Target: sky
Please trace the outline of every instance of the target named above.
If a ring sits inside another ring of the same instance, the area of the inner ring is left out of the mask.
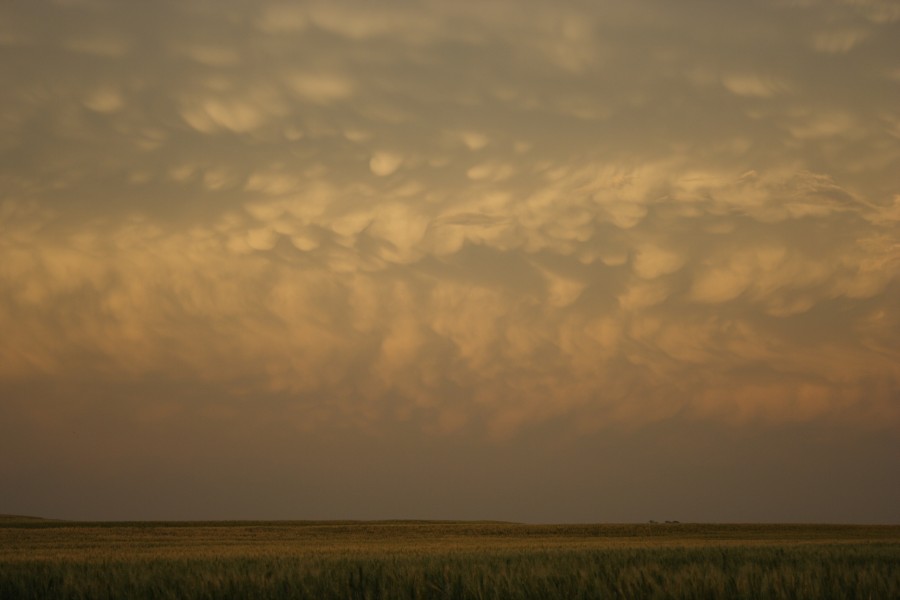
[[[495,519],[534,522],[641,522],[648,521],[900,523],[900,4],[893,0],[634,0],[329,1],[219,0],[15,0],[0,8],[0,512],[72,519]]]

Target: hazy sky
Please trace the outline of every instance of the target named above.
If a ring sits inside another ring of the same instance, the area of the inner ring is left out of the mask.
[[[446,0],[279,2],[267,0],[12,0],[0,7],[0,512],[68,518],[487,518],[534,521],[900,521],[900,4],[895,0],[591,0]]]

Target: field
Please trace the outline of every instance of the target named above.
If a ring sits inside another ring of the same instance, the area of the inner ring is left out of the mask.
[[[489,522],[252,522],[94,523],[50,521],[9,517],[0,519],[0,597],[4,600],[66,598],[199,598],[422,599],[735,598],[900,598],[900,526],[876,526],[643,524],[639,525],[531,525]]]

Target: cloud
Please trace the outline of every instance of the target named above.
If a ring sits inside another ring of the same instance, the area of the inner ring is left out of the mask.
[[[441,255],[446,265],[429,276],[416,261],[427,252],[424,237],[429,221],[400,204],[373,214],[349,214],[331,224],[337,238],[296,236],[308,257],[263,258],[277,250],[284,211],[253,211],[255,216],[189,232],[165,232],[152,221],[123,222],[112,229],[83,228],[50,243],[20,218],[12,239],[25,253],[4,245],[3,289],[19,291],[4,298],[6,377],[74,376],[72,369],[106,369],[135,374],[170,370],[221,383],[242,380],[261,391],[335,395],[325,418],[338,418],[362,395],[371,401],[372,420],[424,406],[434,427],[451,428],[487,418],[491,435],[505,436],[551,415],[590,413],[591,419],[641,421],[661,413],[628,410],[637,399],[632,393],[603,391],[614,364],[620,377],[635,379],[649,403],[679,368],[699,370],[691,375],[696,414],[731,418],[806,419],[826,415],[843,404],[816,400],[817,381],[840,374],[845,398],[867,380],[869,370],[896,376],[896,370],[867,350],[853,339],[852,324],[878,318],[864,311],[827,335],[845,354],[816,352],[802,362],[788,357],[811,349],[804,340],[776,332],[816,308],[827,311],[838,293],[849,299],[873,297],[897,280],[900,266],[896,245],[890,246],[860,247],[855,256],[839,245],[828,256],[799,256],[790,237],[777,245],[737,243],[735,251],[713,250],[704,268],[658,246],[635,246],[634,279],[624,285],[614,271],[600,271],[586,281],[575,259],[561,257],[554,268],[533,266],[504,251],[487,251],[500,269],[485,271],[493,277],[479,282],[477,272],[453,269],[465,246]],[[793,379],[784,387],[774,379],[757,393],[752,385],[736,399],[741,410],[715,408],[722,380],[744,386],[732,372],[749,360],[774,370],[788,369]],[[387,263],[366,265],[359,237],[365,229],[369,238],[390,244],[386,260],[408,266],[386,278]],[[706,305],[736,302],[731,319],[665,307],[675,300]],[[97,365],[70,360],[70,344],[59,340],[78,340],[78,347],[104,357]],[[583,302],[594,287],[618,290],[617,300],[606,306]],[[885,351],[889,333],[867,326],[866,343]],[[663,280],[687,268],[695,275],[686,296],[677,280]],[[226,250],[233,234],[241,234],[247,252],[236,258]],[[451,401],[444,391],[449,384],[477,403]],[[790,410],[769,397],[798,399]],[[849,356],[859,358],[859,367],[835,365]],[[536,384],[532,390],[520,388],[523,372]],[[12,320],[11,315],[26,307],[32,318]],[[335,260],[357,263],[352,269],[335,269]],[[357,237],[345,251],[333,242]],[[800,310],[792,307],[805,296],[810,303]],[[67,320],[72,308],[82,315],[77,321]],[[508,404],[510,393],[524,401]],[[374,372],[359,368],[371,360]]]
[[[293,3],[271,3],[263,6],[256,25],[264,32],[270,34],[284,33],[288,34],[301,32],[307,29],[309,25],[307,10],[303,7]]]
[[[509,178],[514,174],[515,170],[513,166],[508,164],[484,163],[473,165],[468,169],[466,174],[469,179],[476,181],[488,180],[495,181],[502,181]]]
[[[684,262],[684,258],[677,253],[662,247],[651,244],[640,247],[637,251],[633,264],[636,275],[644,279],[654,279],[661,276],[675,272],[683,266]]]
[[[544,271],[543,274],[547,281],[547,301],[549,306],[553,308],[561,308],[570,305],[576,301],[584,290],[586,286],[584,282],[557,275],[549,271]]]
[[[835,136],[849,134],[859,131],[859,124],[857,120],[852,114],[834,111],[832,112],[813,114],[799,118],[797,123],[788,127],[791,134],[796,138],[803,140],[812,139],[812,140],[829,138]]]
[[[390,36],[400,37],[408,42],[430,39],[434,37],[434,27],[432,19],[427,11],[415,7],[405,10],[399,10],[396,6],[387,5],[374,10],[367,3],[357,3],[353,5],[339,5],[329,2],[314,2],[308,8],[309,19],[319,28],[355,41],[361,41]]]
[[[113,58],[120,58],[126,55],[129,50],[129,43],[122,38],[111,36],[99,36],[97,37],[75,37],[64,40],[62,44],[65,49],[75,52],[102,57]]]
[[[896,61],[887,55],[885,4],[811,3],[801,11],[761,4],[745,11],[753,25],[735,36],[731,12],[715,7],[694,21],[672,7],[643,2],[523,7],[500,1],[477,8],[458,4],[238,3],[215,17],[202,8],[161,7],[167,28],[149,20],[139,31],[118,12],[106,12],[101,32],[61,19],[28,19],[29,43],[15,49],[21,65],[3,98],[0,227],[0,374],[4,381],[66,380],[200,382],[303,429],[350,423],[363,429],[403,421],[424,431],[506,437],[549,423],[581,432],[613,425],[642,426],[677,415],[732,422],[840,421],[857,408],[871,426],[896,423],[898,244],[895,107],[885,89]]]
[[[625,311],[636,311],[657,305],[664,301],[671,293],[670,286],[663,282],[633,282],[624,293],[618,296],[618,301],[621,308]]]
[[[770,98],[776,95],[789,91],[790,86],[778,80],[756,74],[731,74],[723,76],[722,83],[728,91],[738,96],[762,98]]]
[[[293,91],[299,98],[317,103],[325,104],[348,98],[354,94],[355,87],[353,81],[347,77],[338,73],[324,73],[293,71],[289,71],[284,74],[283,78],[289,89]]]
[[[459,135],[465,145],[469,150],[476,151],[484,147],[489,143],[489,139],[485,134],[475,131],[464,131],[459,133]]]
[[[207,45],[193,44],[182,47],[178,51],[189,59],[206,66],[215,67],[230,67],[240,64],[240,57],[237,51],[233,48],[220,45]]]
[[[242,94],[230,97],[220,94],[212,94],[186,99],[181,110],[181,116],[187,124],[199,132],[209,134],[223,129],[237,133],[246,133],[256,130],[273,118],[281,116],[286,111],[286,105],[280,94],[273,88],[261,86]]]
[[[109,113],[118,111],[123,107],[124,101],[120,92],[114,87],[103,87],[97,89],[92,92],[85,98],[84,103],[86,107],[97,112],[104,113]]]
[[[369,168],[374,174],[380,177],[384,177],[392,174],[400,167],[403,161],[403,157],[393,153],[383,151],[379,151],[373,154],[369,162]]]
[[[831,54],[842,54],[850,51],[864,41],[868,36],[868,32],[864,30],[841,30],[839,31],[825,31],[815,34],[812,39],[812,46],[816,51]]]

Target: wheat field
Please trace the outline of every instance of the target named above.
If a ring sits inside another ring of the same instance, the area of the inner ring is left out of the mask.
[[[128,598],[411,599],[766,598],[900,598],[900,526],[636,524],[632,525],[531,525],[495,522],[138,522],[92,523],[0,518],[0,599]]]

